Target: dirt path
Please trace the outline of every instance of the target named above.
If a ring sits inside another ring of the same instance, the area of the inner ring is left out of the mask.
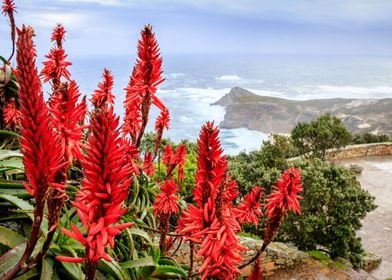
[[[364,168],[363,172],[358,177],[362,187],[367,190],[376,197],[375,203],[379,206],[376,210],[368,214],[363,221],[363,228],[357,233],[362,239],[366,251],[373,252],[378,255],[382,256],[383,260],[379,268],[373,270],[370,274],[376,278],[382,280],[392,277],[392,156],[386,156],[382,157],[372,157],[349,159],[340,162],[347,167],[351,164],[356,164]]]

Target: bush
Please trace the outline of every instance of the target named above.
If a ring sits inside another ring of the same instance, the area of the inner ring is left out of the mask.
[[[388,135],[384,134],[377,134],[366,133],[362,134],[357,134],[353,136],[352,143],[354,144],[358,144],[375,143],[388,142],[392,140]]]
[[[363,251],[360,239],[356,235],[356,231],[361,228],[361,220],[365,217],[367,213],[375,209],[374,197],[360,187],[359,183],[351,172],[345,168],[333,165],[316,160],[315,162],[307,161],[300,162],[295,165],[302,169],[303,186],[304,190],[302,195],[304,199],[301,202],[301,207],[302,215],[301,220],[290,215],[282,227],[281,232],[281,237],[285,240],[291,241],[298,245],[300,249],[307,250],[314,250],[319,246],[321,246],[329,251],[330,256],[333,258],[340,256],[349,259],[354,266],[361,266],[361,254]]]
[[[339,148],[351,143],[351,134],[343,124],[340,119],[329,114],[325,114],[309,123],[300,123],[292,130],[291,135],[294,145],[299,150],[301,154],[309,153],[313,156],[325,160],[326,150],[332,148]]]

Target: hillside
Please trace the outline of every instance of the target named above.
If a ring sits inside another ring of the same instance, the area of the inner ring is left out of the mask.
[[[288,133],[299,122],[307,122],[315,118],[324,113],[330,113],[341,118],[345,125],[354,133],[383,133],[392,136],[392,98],[384,99],[345,99],[341,98],[327,99],[318,99],[303,101],[299,101],[266,96],[260,96],[239,87],[231,88],[229,93],[213,104],[225,107],[226,111],[224,119],[220,125],[223,128],[238,128],[243,127],[268,133]]]

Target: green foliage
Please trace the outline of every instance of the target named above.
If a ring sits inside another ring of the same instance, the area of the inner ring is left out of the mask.
[[[256,160],[260,161],[265,167],[276,168],[282,171],[288,168],[289,166],[287,162],[288,158],[294,157],[299,155],[298,151],[294,145],[292,140],[290,137],[276,134],[273,134],[271,140],[267,141],[263,141],[262,148],[257,152],[257,156]]]
[[[153,152],[155,149],[155,140],[157,136],[158,135],[154,132],[144,133],[140,146],[140,151],[144,153],[147,152]],[[167,144],[174,146],[174,144],[170,139],[166,138],[162,138],[161,143],[159,148],[160,148],[161,151]]]
[[[361,228],[361,220],[365,217],[367,213],[375,209],[374,198],[367,191],[362,190],[358,182],[353,174],[347,169],[317,160],[315,161],[305,161],[295,164],[302,170],[303,186],[304,190],[302,195],[304,199],[301,202],[301,209],[302,215],[300,219],[291,214],[284,223],[281,230],[281,238],[292,241],[302,249],[307,250],[315,250],[318,246],[322,246],[328,250],[332,258],[338,257],[348,258],[354,266],[361,266],[361,254],[363,251],[360,240],[356,235],[356,231]]]
[[[388,135],[384,134],[379,134],[365,133],[363,134],[357,134],[353,136],[352,143],[354,144],[358,144],[375,143],[388,142],[392,141],[392,140]]]
[[[185,201],[190,202],[191,200],[193,187],[195,184],[195,175],[197,167],[197,145],[193,142],[186,140],[182,140],[180,144],[184,144],[185,145],[187,150],[186,161],[184,167],[184,174],[185,176],[183,181],[182,182],[182,187],[179,191],[180,194]]]
[[[230,158],[228,166],[230,173],[233,177],[238,183],[240,192],[243,196],[250,191],[255,185],[263,186],[266,193],[270,193],[271,186],[275,183],[280,176],[281,171],[275,167],[271,168],[265,165],[264,160],[265,158],[262,151],[255,151],[248,154],[243,152],[236,156]]]
[[[332,148],[339,148],[348,145],[351,141],[351,134],[342,123],[340,119],[329,114],[325,114],[310,123],[300,123],[292,130],[291,135],[294,145],[299,150],[300,154],[305,154],[309,153],[312,157],[316,157],[325,160],[326,150]]]

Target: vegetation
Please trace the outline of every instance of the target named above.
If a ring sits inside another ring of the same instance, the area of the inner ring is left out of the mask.
[[[375,209],[374,198],[366,191],[362,190],[354,175],[348,169],[324,162],[317,158],[299,159],[295,161],[287,160],[298,155],[298,151],[303,149],[302,144],[298,146],[298,143],[305,143],[309,134],[305,134],[303,139],[294,140],[283,136],[274,136],[270,141],[264,142],[261,149],[248,154],[242,153],[237,156],[230,158],[229,168],[234,177],[238,182],[241,193],[247,193],[252,185],[258,184],[263,186],[266,193],[271,192],[281,171],[293,164],[302,170],[304,192],[301,204],[301,220],[291,220],[291,214],[283,224],[279,236],[280,240],[292,242],[304,250],[314,250],[320,247],[326,249],[332,258],[340,257],[347,258],[356,266],[360,266],[363,250],[360,240],[356,236],[356,232],[361,226],[361,221],[367,213]],[[330,120],[330,116],[326,116],[313,122],[313,127],[319,127],[318,135],[328,135],[332,131],[328,125],[314,125],[319,122],[323,123],[325,119]],[[260,234],[259,230],[251,226],[247,226],[247,230],[253,233]],[[338,135],[348,135],[342,128],[338,125]],[[321,152],[314,151],[313,155],[325,156],[325,150]],[[305,128],[310,126],[310,124],[301,124],[294,129]]]
[[[387,142],[391,142],[392,140],[388,135],[384,134],[379,134],[365,133],[363,134],[357,134],[353,136],[352,140],[352,144],[359,144],[376,143]]]
[[[314,120],[309,123],[300,123],[292,130],[291,135],[294,145],[298,149],[301,155],[310,153],[311,156],[320,158],[321,160],[325,160],[326,150],[332,148],[339,148],[348,145],[351,141],[351,134],[343,124],[339,118],[329,114],[325,114]]]

